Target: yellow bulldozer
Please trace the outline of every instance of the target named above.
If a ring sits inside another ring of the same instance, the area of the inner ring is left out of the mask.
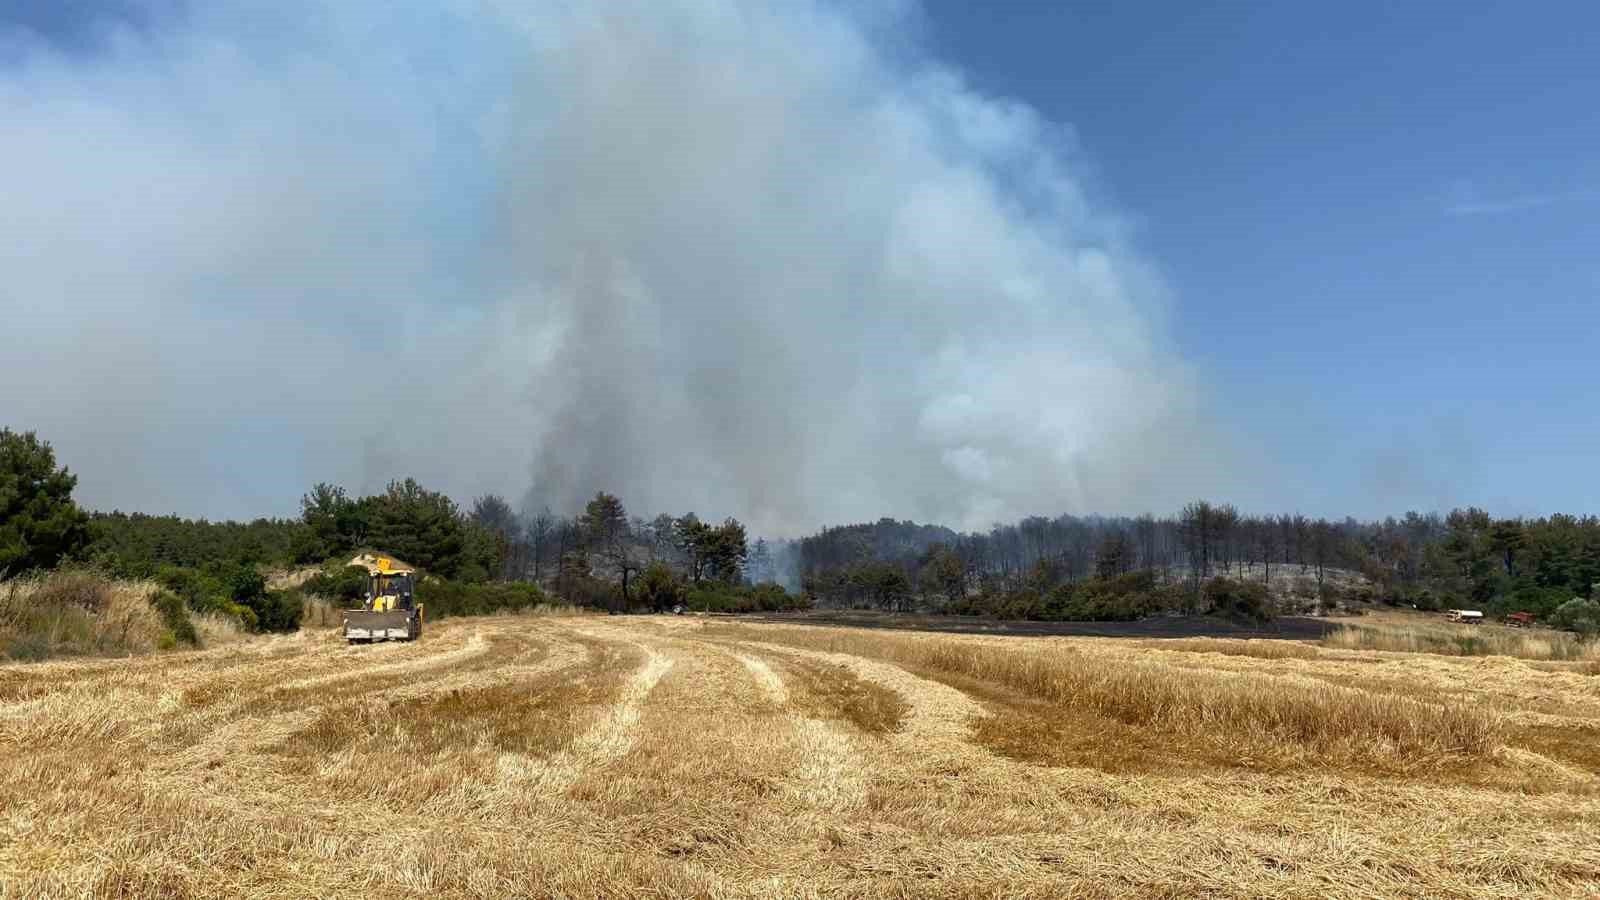
[[[352,644],[388,640],[414,641],[421,636],[424,618],[424,606],[415,599],[416,569],[389,556],[372,553],[361,553],[348,564],[363,569],[367,572],[367,583],[361,608],[344,610],[344,629],[347,640]]]

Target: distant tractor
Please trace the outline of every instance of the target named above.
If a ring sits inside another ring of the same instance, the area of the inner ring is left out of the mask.
[[[1456,622],[1467,624],[1481,624],[1484,618],[1484,614],[1480,611],[1476,610],[1453,609],[1447,612],[1447,621]]]
[[[372,554],[360,554],[349,565],[364,568],[367,573],[367,583],[362,607],[344,611],[344,629],[347,640],[352,644],[388,640],[414,641],[422,634],[424,615],[423,605],[415,600],[416,569],[390,557]]]
[[[1507,615],[1504,621],[1507,626],[1515,628],[1523,628],[1532,627],[1535,621],[1534,614],[1524,611],[1519,611]]]

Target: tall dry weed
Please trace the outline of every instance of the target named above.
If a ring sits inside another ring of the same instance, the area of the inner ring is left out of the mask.
[[[1268,660],[1289,659],[1316,659],[1319,655],[1317,648],[1300,643],[1280,640],[1239,640],[1194,638],[1163,640],[1150,645],[1156,649],[1198,653],[1216,653],[1233,656],[1244,656]]]
[[[250,636],[236,618],[220,614],[207,612],[191,614],[191,619],[198,637],[200,646],[208,648],[227,645],[248,640]]]
[[[167,630],[161,616],[151,603],[160,586],[150,582],[115,581],[89,572],[63,571],[41,577],[13,580],[0,587],[0,648],[12,658],[38,660],[61,654],[125,655],[151,652],[161,646]]]
[[[343,620],[343,611],[336,605],[323,597],[315,595],[308,595],[303,600],[300,628],[332,628],[341,627]]]
[[[1339,649],[1418,653],[1458,656],[1503,656],[1531,660],[1567,661],[1600,660],[1600,641],[1561,631],[1505,629],[1487,625],[1458,625],[1419,622],[1410,624],[1344,624],[1326,636],[1323,646]]]

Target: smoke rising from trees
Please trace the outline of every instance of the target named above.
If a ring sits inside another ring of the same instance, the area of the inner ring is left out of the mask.
[[[1014,102],[979,94],[916,42],[919,10],[904,4],[673,2],[590,4],[461,2],[401,15],[391,4],[291,0],[264,14],[254,3],[153,6],[137,28],[106,20],[87,49],[9,28],[0,41],[0,106],[8,109],[0,172],[8,213],[1,225],[0,421],[40,431],[78,475],[86,504],[224,517],[288,512],[281,500],[322,479],[370,492],[405,475],[463,498],[492,491],[571,513],[602,488],[637,508],[738,516],[758,533],[794,535],[823,523],[896,516],[973,528],[1035,512],[1171,510],[1193,495],[1233,490],[1202,420],[1199,384],[1164,335],[1163,287],[1075,154],[1071,131]]]

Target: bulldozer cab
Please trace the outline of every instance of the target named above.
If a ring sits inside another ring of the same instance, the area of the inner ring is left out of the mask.
[[[363,608],[373,611],[411,610],[415,608],[415,568],[385,555],[364,553],[351,560],[350,565],[362,568],[368,573]]]
[[[347,610],[344,617],[345,636],[351,644],[390,640],[414,641],[419,638],[423,629],[424,607],[415,598],[417,569],[394,558],[370,552],[363,552],[352,559],[349,565],[362,568],[367,573],[365,597],[361,609]]]
[[[366,607],[374,610],[387,611],[399,609],[410,610],[414,605],[414,585],[413,574],[409,572],[379,573],[369,574]]]

